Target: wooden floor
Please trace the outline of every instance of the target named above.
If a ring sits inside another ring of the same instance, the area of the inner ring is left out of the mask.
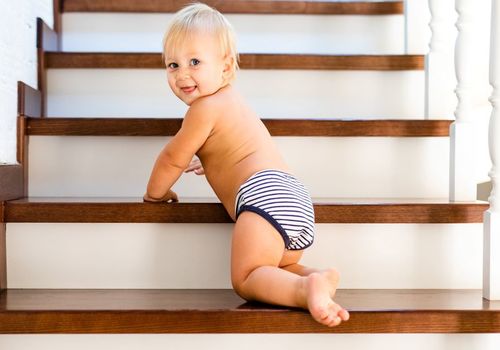
[[[256,303],[247,303],[230,290],[29,290],[9,289],[0,293],[0,333],[223,333],[329,333],[467,333],[500,332],[500,302],[492,302],[482,299],[481,291],[475,290],[339,290],[335,299],[351,312],[351,320],[336,328],[331,329],[318,324],[303,310],[278,307]]]

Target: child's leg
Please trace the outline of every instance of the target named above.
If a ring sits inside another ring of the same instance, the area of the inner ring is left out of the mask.
[[[283,269],[301,276],[308,276],[314,273],[327,273],[330,280],[330,283],[333,287],[329,297],[333,298],[335,295],[339,280],[339,276],[338,272],[334,269],[322,270],[305,266],[298,263],[303,255],[303,250],[285,250],[281,261],[280,262],[279,267]]]
[[[336,287],[330,282],[332,278],[328,270],[320,273],[311,273],[308,277],[298,275],[289,271],[279,268],[285,250],[283,239],[270,223],[260,216],[251,212],[243,212],[239,217],[235,225],[232,244],[231,270],[233,286],[239,295],[248,300],[257,300],[268,303],[308,309],[317,321],[330,326],[338,325],[343,320],[347,320],[349,316],[346,310],[342,309],[338,304],[334,303],[330,296]]]
[[[307,276],[314,272],[320,272],[319,269],[307,267],[298,263],[303,255],[304,250],[285,250],[283,254],[282,258],[279,264],[279,267],[286,270],[294,273],[301,276]]]

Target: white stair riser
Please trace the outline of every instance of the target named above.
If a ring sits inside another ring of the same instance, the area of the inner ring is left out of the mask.
[[[100,350],[118,349],[125,350],[158,350],[183,349],[187,350],[210,349],[230,350],[234,349],[243,350],[252,350],[256,349],[269,350],[283,349],[292,350],[314,349],[327,350],[334,348],[357,350],[369,349],[374,350],[419,350],[423,349],[434,350],[469,350],[473,349],[490,350],[497,350],[500,339],[500,334],[454,334],[450,335],[436,334],[287,334],[283,335],[271,334],[183,334],[170,334],[166,335],[156,334],[104,335],[0,335],[0,345],[1,349],[16,350],[37,349],[64,350],[68,349],[79,350],[85,350],[89,349]]]
[[[233,224],[12,224],[7,224],[8,284],[10,288],[230,288],[230,245]],[[317,224],[315,243],[305,253],[301,263],[319,268],[336,267],[341,273],[340,288],[481,288],[482,274],[482,224]]]
[[[274,137],[278,147],[295,175],[305,183],[313,197],[347,197],[448,198],[448,167],[449,139],[445,137],[426,138],[340,137]],[[143,196],[155,159],[170,137],[92,137],[32,136],[30,140],[30,196]],[[182,197],[216,197],[204,177],[189,173],[181,176],[173,188]]]
[[[258,115],[268,118],[299,118],[340,117],[378,119],[382,118],[409,119],[422,118],[424,111],[424,73],[420,71],[325,71],[303,70],[243,70],[238,73],[235,85]],[[126,117],[181,117],[188,107],[172,93],[166,81],[166,72],[161,69],[49,69],[48,74],[48,115],[67,117],[91,116]]]
[[[226,15],[236,31],[238,50],[242,53],[305,53],[328,54],[402,54],[404,49],[404,17],[400,15],[366,16],[350,16],[322,15],[318,16],[298,15]],[[161,52],[163,36],[173,14],[118,14],[100,13],[94,14],[68,13],[63,16],[64,35],[62,43],[64,51],[139,52]]]

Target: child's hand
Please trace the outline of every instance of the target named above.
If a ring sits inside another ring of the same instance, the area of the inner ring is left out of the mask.
[[[187,173],[193,171],[194,171],[195,174],[200,175],[201,175],[205,174],[204,170],[199,159],[194,159],[190,164],[185,170],[184,172]]]
[[[176,193],[171,190],[168,190],[167,194],[162,198],[160,199],[155,199],[150,197],[147,192],[143,197],[143,200],[146,202],[178,202],[178,197]]]

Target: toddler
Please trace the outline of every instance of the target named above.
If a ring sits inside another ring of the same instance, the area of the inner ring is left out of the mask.
[[[144,200],[154,202],[179,200],[171,188],[184,171],[203,174],[235,223],[232,239],[231,264],[231,278],[234,289],[243,299],[307,309],[315,320],[327,326],[335,326],[349,319],[349,313],[333,301],[339,278],[335,269],[317,270],[299,264],[304,249],[312,244],[314,236],[314,210],[308,191],[290,172],[265,126],[231,85],[238,67],[234,33],[228,21],[218,11],[197,2],[186,7],[176,14],[165,36],[163,53],[169,85],[176,96],[189,106],[180,129],[160,153],[152,170]],[[196,154],[200,160],[192,161]]]

